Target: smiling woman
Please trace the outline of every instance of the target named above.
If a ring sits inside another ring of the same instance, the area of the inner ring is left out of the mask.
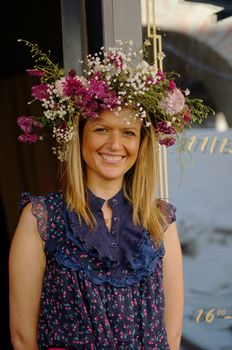
[[[12,342],[15,350],[27,349],[34,350],[62,349],[105,350],[153,349],[178,350],[180,344],[183,310],[183,279],[182,256],[178,234],[175,223],[175,207],[164,200],[157,198],[159,166],[158,157],[158,142],[170,144],[174,141],[169,137],[175,132],[165,120],[157,124],[146,104],[149,96],[158,88],[156,97],[162,99],[161,86],[161,73],[153,72],[151,67],[143,63],[137,70],[136,84],[130,67],[125,78],[126,58],[122,52],[113,48],[102,68],[96,59],[99,71],[91,70],[88,81],[71,72],[66,79],[58,79],[52,88],[49,70],[33,72],[45,79],[33,92],[34,96],[40,99],[45,110],[44,115],[39,121],[32,117],[21,117],[19,124],[24,132],[23,139],[31,140],[35,138],[32,133],[32,128],[41,126],[42,122],[50,124],[58,144],[56,152],[62,161],[65,180],[63,191],[39,196],[23,193],[21,203],[23,211],[13,239],[10,254],[10,314]],[[125,89],[130,86],[127,98],[122,99],[123,94],[114,80],[126,80]],[[116,77],[109,83],[110,76],[104,76],[104,65],[111,68]],[[168,91],[169,96],[176,89],[172,81]],[[137,99],[140,87],[143,94]],[[156,110],[160,115],[161,104]]]

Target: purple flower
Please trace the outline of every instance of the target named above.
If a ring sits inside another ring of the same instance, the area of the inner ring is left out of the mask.
[[[34,118],[30,117],[21,116],[17,118],[17,123],[22,130],[26,133],[30,133],[32,130],[33,123],[33,119]]]
[[[50,96],[48,90],[49,92],[49,85],[44,83],[42,83],[38,85],[32,87],[32,96],[36,98],[37,100],[42,101],[44,99],[46,99],[46,101],[49,97]]]
[[[172,91],[176,89],[177,88],[175,82],[172,80],[170,80],[168,85],[168,89]]]
[[[37,135],[32,133],[32,128],[33,126],[41,128],[42,126],[43,128],[43,124],[33,119],[33,117],[29,116],[30,117],[20,116],[22,117],[17,118],[17,122],[20,127],[24,132],[24,134],[20,135],[18,138],[18,140],[24,143],[33,143],[37,141],[38,140],[38,136]]]
[[[98,113],[93,111],[94,110],[85,110],[87,111],[83,111],[85,112],[83,113],[86,118],[93,118],[94,119],[99,117]]]
[[[146,79],[146,84],[148,85],[152,85],[156,83],[157,81],[157,79],[151,76],[148,76]]]
[[[63,93],[67,96],[71,97],[83,95],[86,93],[86,89],[83,85],[81,81],[75,76],[72,75],[75,73],[71,73],[72,71],[70,73],[62,83],[63,89]]]
[[[187,114],[184,114],[183,118],[185,122],[185,123],[189,123],[191,120],[191,115]]]
[[[157,130],[159,133],[168,134],[175,134],[175,129],[171,126],[168,125],[167,122],[163,121],[159,122],[157,122]]]
[[[21,135],[18,138],[18,140],[24,143],[34,143],[38,140],[38,136],[35,134],[26,133]]]
[[[170,147],[174,145],[176,141],[175,138],[171,137],[167,137],[169,138],[164,138],[159,140],[159,144],[164,145],[167,147]]]
[[[157,79],[157,81],[161,81],[164,80],[165,76],[165,74],[160,70],[158,70],[156,75]]]
[[[85,107],[89,109],[96,109],[98,107],[97,100],[103,100],[106,94],[105,89],[106,89],[106,85],[104,81],[100,81],[93,79],[92,78],[89,82],[89,87],[86,94],[83,99],[83,107]]]
[[[102,99],[103,99],[108,89],[108,87],[104,81],[100,80],[96,80],[96,77],[89,81],[89,84],[88,93],[91,97],[95,95],[97,98]]]
[[[42,77],[44,74],[44,72],[40,70],[36,69],[27,69],[26,72],[31,76]]]
[[[100,107],[105,110],[111,109],[115,109],[118,105],[118,99],[116,94],[115,91],[108,91],[108,92],[105,96],[103,100],[100,104]]]
[[[102,72],[98,71],[96,72],[95,72],[91,75],[91,79],[89,80],[102,80],[103,79],[103,75]]]
[[[118,104],[118,100],[115,91],[109,89],[108,85],[103,81],[101,80],[96,80],[95,78],[91,78],[89,81],[89,87],[86,94],[83,98],[83,106],[85,110],[86,110],[85,115],[91,117],[91,116],[95,118],[95,112],[99,112],[102,109],[107,110],[116,108]],[[89,111],[93,111],[93,115],[89,112]]]
[[[73,69],[69,71],[68,75],[73,78],[76,76],[76,73],[74,69]]]

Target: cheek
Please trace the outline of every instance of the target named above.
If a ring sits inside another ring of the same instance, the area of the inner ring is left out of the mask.
[[[97,152],[101,145],[101,142],[100,144],[95,136],[91,134],[83,134],[82,151],[82,156],[85,162],[86,161],[95,156],[96,156],[96,152]]]
[[[140,143],[140,139],[137,139],[131,146],[131,151],[134,155],[135,156],[137,157],[137,155],[139,151]]]

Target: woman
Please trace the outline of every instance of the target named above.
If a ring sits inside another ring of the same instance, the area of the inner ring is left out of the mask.
[[[173,81],[144,62],[134,68],[130,65],[131,59],[131,49],[127,57],[120,47],[106,51],[103,47],[104,57],[102,61],[95,56],[86,60],[89,67],[87,78],[79,77],[72,71],[65,77],[61,76],[57,66],[48,61],[49,69],[40,66],[31,72],[41,78],[41,84],[32,88],[32,95],[41,102],[45,110],[43,118],[21,117],[18,122],[25,135],[20,136],[21,141],[33,142],[38,139],[31,128],[49,124],[58,143],[55,152],[64,163],[66,182],[63,191],[35,197],[25,192],[22,197],[23,211],[11,245],[10,258],[10,319],[12,342],[15,350],[76,349],[110,349],[179,350],[181,336],[183,312],[183,276],[181,247],[175,222],[175,207],[162,200],[157,199],[158,181],[158,143],[169,145],[174,143],[174,134],[183,131],[183,125],[190,121],[190,106]],[[37,47],[27,43],[31,47],[40,54]],[[192,119],[197,118],[192,107]]]
[[[69,262],[52,247],[44,248],[44,242],[55,243],[48,235],[57,234],[57,240],[61,239],[56,230],[52,231],[52,220],[48,225],[46,220],[54,219],[55,214],[44,206],[54,202],[53,195],[37,198],[26,197],[25,202],[32,201],[24,209],[12,243],[10,257],[11,291],[11,327],[14,349],[39,349],[36,338],[38,320],[40,319],[38,334],[41,348],[57,346],[69,349],[96,349],[115,349],[156,349],[168,349],[168,341],[172,350],[179,348],[183,310],[183,280],[181,251],[175,223],[171,223],[164,233],[164,244],[165,248],[163,289],[166,301],[165,320],[168,338],[167,343],[163,321],[163,300],[161,278],[161,263],[162,259],[161,248],[157,249],[159,259],[152,255],[150,263],[154,265],[152,259],[156,259],[156,265],[150,277],[139,278],[142,269],[135,270],[138,275],[122,287],[109,282],[105,288],[102,280],[97,280],[98,272],[90,276],[83,274],[87,266],[94,268],[106,258],[110,259],[113,280],[120,281],[125,274],[112,263],[119,261],[124,266],[129,254],[137,253],[137,245],[145,232],[132,225],[132,215],[129,202],[123,194],[133,195],[137,200],[138,211],[149,202],[155,207],[154,191],[149,194],[149,186],[153,188],[156,177],[156,168],[154,152],[157,152],[155,142],[148,134],[141,131],[141,122],[137,120],[128,125],[121,116],[114,116],[113,112],[103,111],[98,119],[87,120],[83,128],[81,152],[84,165],[84,185],[88,195],[88,203],[91,208],[97,224],[96,238],[92,238],[90,230],[80,226],[81,233],[80,242],[85,242],[86,251],[95,241],[97,258],[87,265],[86,258],[81,259],[76,257],[79,263],[83,261],[83,269],[78,270],[71,258]],[[75,203],[74,190],[84,191],[81,185],[82,176],[74,165],[79,162],[77,139],[70,150],[70,172],[68,176],[67,198],[70,203]],[[73,212],[64,220],[72,219],[73,229],[69,234],[76,238],[78,221]],[[141,196],[141,189],[138,185],[148,187]],[[89,244],[85,240],[84,234],[93,241]],[[74,240],[71,249],[79,249]],[[130,186],[134,174],[138,179]],[[78,329],[78,321],[81,325],[87,329]],[[76,297],[81,305],[74,305]],[[150,169],[143,175],[148,163]],[[127,245],[123,245],[127,239],[131,241]],[[42,289],[42,311],[40,304]],[[142,304],[135,308],[136,302]],[[143,271],[145,277],[149,271]],[[105,270],[105,277],[110,273]],[[50,229],[43,230],[46,225]],[[147,248],[149,254],[149,244]]]

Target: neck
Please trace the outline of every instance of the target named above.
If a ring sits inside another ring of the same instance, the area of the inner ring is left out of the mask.
[[[115,194],[119,192],[122,187],[122,180],[119,181],[117,178],[117,181],[111,180],[113,181],[109,181],[102,179],[100,180],[95,178],[94,181],[90,181],[90,179],[87,179],[86,184],[86,185],[92,193],[93,193],[97,196],[106,200],[113,197]]]

